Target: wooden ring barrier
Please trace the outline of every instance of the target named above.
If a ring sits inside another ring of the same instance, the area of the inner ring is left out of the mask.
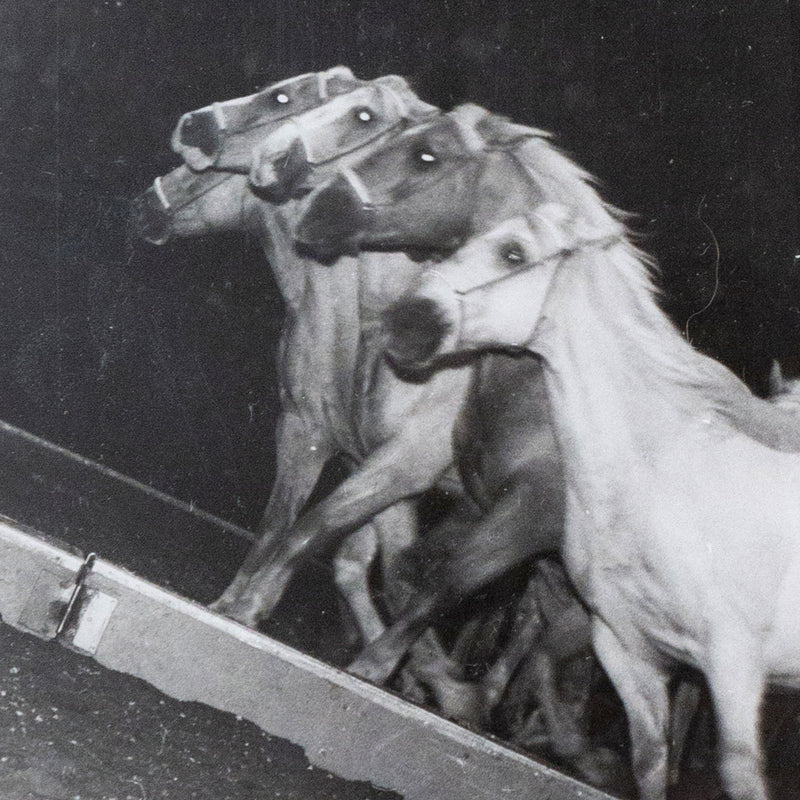
[[[57,638],[62,644],[90,656],[103,666],[141,678],[177,700],[201,702],[248,719],[267,732],[303,746],[310,763],[348,779],[363,780],[402,793],[407,800],[497,800],[501,798],[548,798],[552,800],[606,800],[611,797],[505,746],[470,731],[279,642],[209,611],[206,607],[140,577],[101,557],[85,559],[82,551],[39,534],[19,522],[0,520],[0,613],[4,622],[45,639]]]

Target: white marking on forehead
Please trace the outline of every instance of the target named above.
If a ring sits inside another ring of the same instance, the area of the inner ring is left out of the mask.
[[[317,73],[318,93],[320,98],[323,102],[327,101],[329,97],[327,85],[328,75],[325,71]]]
[[[369,190],[357,174],[350,167],[345,167],[340,170],[340,174],[347,180],[361,202],[365,205],[371,205],[371,200]]]
[[[155,178],[153,185],[155,192],[165,211],[170,211],[171,205],[163,189],[161,176]]]
[[[220,131],[224,131],[227,125],[225,115],[221,104],[216,102],[211,105],[212,113]]]

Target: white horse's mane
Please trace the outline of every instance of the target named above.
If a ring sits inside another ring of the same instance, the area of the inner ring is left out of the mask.
[[[581,240],[619,236],[620,246],[606,249],[592,249],[588,271],[594,292],[607,310],[609,321],[633,346],[631,368],[639,379],[658,384],[685,408],[718,413],[737,429],[746,431],[775,446],[786,439],[787,420],[795,429],[798,425],[787,418],[786,410],[755,397],[747,386],[721,363],[697,351],[681,335],[658,303],[660,291],[656,283],[657,268],[653,260],[634,244],[635,236],[628,227],[630,216],[604,201],[596,190],[597,181],[551,143],[550,138],[531,128],[532,134],[514,149],[515,156],[546,201],[563,205],[569,210],[565,239],[580,245]],[[791,436],[790,449],[800,449],[799,431]]]

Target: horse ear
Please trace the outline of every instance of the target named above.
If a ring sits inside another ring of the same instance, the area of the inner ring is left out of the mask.
[[[329,78],[338,78],[344,80],[355,80],[355,77],[352,71],[349,67],[342,65],[338,65],[331,68],[326,73]]]
[[[549,138],[549,134],[541,130],[515,123],[503,116],[488,113],[476,124],[476,129],[488,145],[502,148],[512,146],[529,138]]]
[[[379,77],[374,82],[404,94],[412,93],[412,90],[407,80],[401,76],[392,74]]]
[[[337,66],[327,70],[324,74],[327,87],[330,95],[336,95],[344,93],[351,90],[357,86],[363,85],[364,81],[357,79],[348,66]]]
[[[414,92],[406,79],[397,75],[384,75],[375,80],[376,84],[389,89],[400,101],[405,119],[413,122],[417,122],[439,112],[438,108],[423,101]]]
[[[779,362],[775,359],[773,359],[770,370],[768,381],[769,396],[774,397],[786,393],[786,382]]]

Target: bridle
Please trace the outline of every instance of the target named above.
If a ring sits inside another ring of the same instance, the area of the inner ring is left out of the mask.
[[[408,107],[401,95],[389,87],[379,85],[374,87],[380,94],[390,99],[393,116],[393,124],[377,129],[367,140],[360,140],[347,150],[336,150],[321,158],[315,159],[312,154],[314,149],[307,128],[302,119],[305,113],[297,116],[289,116],[269,121],[281,125],[289,123],[294,125],[297,131],[297,137],[305,149],[307,163],[312,167],[319,166],[332,162],[373,142],[393,132],[407,123],[409,116]],[[234,169],[217,169],[212,172],[203,172],[208,176],[207,181],[199,191],[183,199],[177,204],[170,200],[164,190],[161,177],[157,177],[153,183],[153,192],[159,203],[161,213],[172,215],[193,203],[232,177],[244,173]],[[321,108],[329,98],[327,87],[327,73],[317,73]],[[213,104],[213,112],[219,121],[222,117],[221,104]],[[241,133],[268,123],[263,123],[242,129]],[[223,124],[220,129],[225,129]]]
[[[364,138],[359,137],[349,148],[335,148],[328,152],[314,153],[319,150],[314,140],[314,128],[303,121],[304,114],[288,117],[283,124],[292,124],[296,131],[296,136],[304,150],[306,163],[311,167],[324,166],[361,149],[367,145],[375,143],[406,126],[412,118],[408,105],[400,94],[390,87],[377,84],[368,88],[389,102],[390,124],[379,125]],[[369,114],[369,107],[365,104],[363,112]],[[430,115],[435,116],[443,112],[437,111]],[[348,109],[348,113],[359,110],[357,109]],[[324,106],[324,100],[320,107]]]
[[[488,291],[498,284],[516,277],[555,261],[564,261],[589,250],[599,249],[604,251],[627,241],[623,235],[619,233],[600,238],[580,240],[573,246],[562,248],[533,262],[483,283],[466,289],[457,289],[444,274],[434,268],[427,270],[427,274],[435,276],[444,282],[453,294],[460,298],[478,292]]]
[[[453,322],[452,328],[458,342],[466,342],[470,340],[464,334],[467,315],[467,299],[471,295],[489,292],[498,285],[554,262],[562,262],[585,252],[595,250],[607,251],[619,245],[627,244],[627,240],[622,232],[603,237],[579,240],[573,246],[561,248],[526,265],[478,285],[465,289],[457,289],[447,276],[435,268],[426,269],[426,274],[442,281],[455,298],[457,307],[457,317]],[[512,347],[525,349],[526,342]]]

